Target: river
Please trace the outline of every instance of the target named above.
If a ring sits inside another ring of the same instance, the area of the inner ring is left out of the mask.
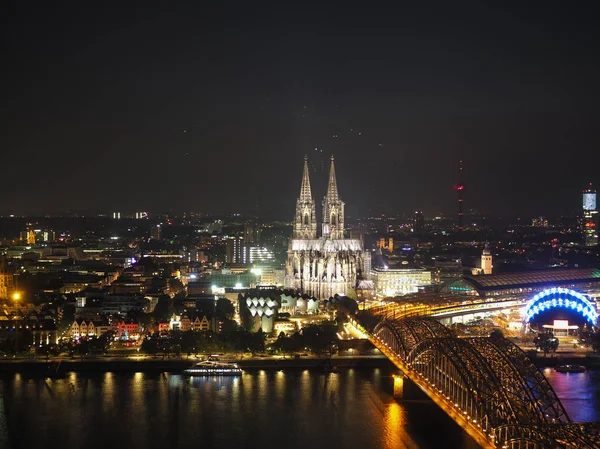
[[[391,395],[391,372],[381,369],[349,369],[336,374],[326,374],[305,370],[273,371],[247,371],[242,376],[217,379],[189,378],[174,374],[128,374],[102,373],[90,375],[70,373],[66,379],[50,380],[13,375],[2,380],[2,390],[8,412],[8,422],[13,449],[52,447],[64,449],[108,449],[114,447],[134,449],[241,448],[271,449],[294,448],[391,448],[430,449],[436,448],[474,449],[479,447],[433,403],[426,400],[395,402]],[[597,421],[600,417],[600,372],[562,375],[552,371],[546,373],[573,419]]]

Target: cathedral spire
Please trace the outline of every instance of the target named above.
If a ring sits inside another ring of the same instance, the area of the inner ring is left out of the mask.
[[[334,159],[332,154],[331,159],[330,173],[327,193],[323,201],[323,213],[322,236],[331,238],[332,239],[344,239],[344,204],[339,197],[335,172]]]
[[[308,159],[305,155],[304,160],[303,175],[301,185],[301,192],[296,204],[296,211],[294,224],[293,237],[295,239],[316,239],[316,234],[317,226],[315,208],[315,204],[313,199],[310,185],[308,165]]]
[[[301,185],[300,200],[302,202],[308,202],[312,201],[312,196],[310,184],[308,164],[308,159],[306,154],[304,160],[304,165],[302,181]]]
[[[336,178],[334,162],[334,155],[331,156],[331,161],[329,179],[328,187],[327,191],[327,195],[326,195],[330,202],[337,202],[339,199]]]

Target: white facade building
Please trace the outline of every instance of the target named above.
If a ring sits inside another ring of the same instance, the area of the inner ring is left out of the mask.
[[[430,285],[432,284],[432,272],[425,269],[411,268],[413,269],[403,269],[375,268],[371,270],[371,277],[373,281],[377,297],[381,299],[387,297],[392,297],[417,292],[419,287]]]
[[[369,273],[364,269],[370,263],[370,254],[365,250],[361,239],[344,239],[344,204],[339,197],[333,157],[332,156],[327,193],[323,201],[323,214],[322,235],[318,239],[315,205],[311,192],[307,158],[305,157],[300,196],[297,200],[293,236],[289,244],[286,271],[285,286],[320,299],[328,299],[336,294],[345,295],[357,285],[359,279]]]

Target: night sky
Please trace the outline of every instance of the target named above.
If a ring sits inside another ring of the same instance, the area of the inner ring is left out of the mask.
[[[418,207],[427,215],[455,212],[458,159],[464,159],[465,206],[493,214],[552,215],[580,211],[580,192],[589,180],[600,185],[600,144],[598,102],[600,98],[600,31],[594,2],[538,2],[527,8],[498,6],[506,2],[393,2],[388,8],[369,2],[291,7],[286,1],[263,6],[257,2],[189,2],[156,8],[143,1],[137,7],[108,7],[99,2],[74,2],[60,7],[49,2],[7,1],[2,4],[0,29],[2,50],[0,143],[3,171],[0,213],[33,214],[79,211],[200,211],[257,213],[265,217],[291,220],[299,191],[303,154],[310,156],[313,192],[319,205],[324,194],[330,154],[335,154],[340,193],[350,215],[410,213]]]

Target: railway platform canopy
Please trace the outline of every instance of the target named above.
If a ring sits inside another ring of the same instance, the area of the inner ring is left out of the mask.
[[[539,270],[511,273],[471,276],[466,276],[449,284],[446,288],[448,293],[461,294],[469,296],[492,297],[537,293],[549,288],[556,287],[575,289],[583,293],[600,292],[600,269],[594,268],[572,269],[556,268],[558,269]]]

